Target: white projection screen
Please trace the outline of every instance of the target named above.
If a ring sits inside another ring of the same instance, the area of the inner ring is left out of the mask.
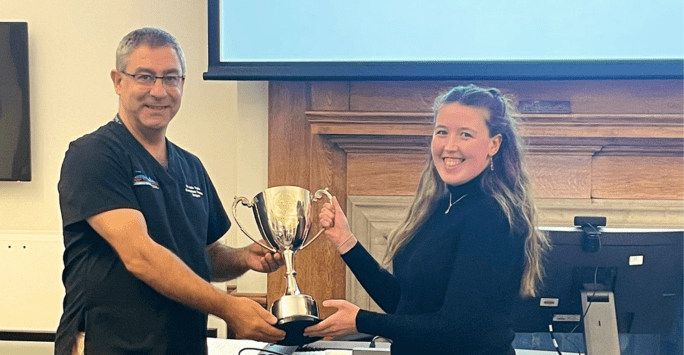
[[[454,79],[528,79],[532,80],[596,78],[600,79],[681,78],[684,55],[684,3],[680,0],[520,0],[491,0],[486,2],[458,1],[356,0],[336,1],[304,0],[291,1],[271,0],[208,0],[209,66],[204,76],[208,80],[431,80]]]

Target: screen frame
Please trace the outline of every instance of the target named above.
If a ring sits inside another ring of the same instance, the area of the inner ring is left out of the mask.
[[[421,80],[608,80],[612,79],[627,80],[680,79],[684,76],[684,59],[612,60],[528,60],[464,61],[388,62],[384,61],[372,62],[357,61],[341,62],[252,62],[248,61],[220,62],[220,0],[208,0],[208,70],[203,75],[204,80],[239,80],[340,81],[373,81],[378,80],[389,81],[404,80],[408,81]]]

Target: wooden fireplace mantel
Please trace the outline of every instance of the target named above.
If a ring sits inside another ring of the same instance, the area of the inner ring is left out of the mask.
[[[480,82],[475,84],[497,87],[520,100],[570,101],[573,113],[556,114],[538,113],[521,115],[520,133],[528,145],[526,162],[534,183],[543,225],[559,225],[571,223],[571,216],[580,213],[599,213],[607,215],[612,226],[684,227],[684,117],[682,80],[598,81],[579,80],[575,81],[524,81]],[[347,196],[411,196],[415,190],[419,175],[425,164],[432,132],[431,103],[438,94],[459,83],[455,82],[270,82],[269,90],[269,186],[294,185],[313,190],[328,187],[343,207],[347,206]],[[331,298],[344,299],[347,295],[345,265],[324,236],[297,255],[295,267],[300,288],[320,303]],[[269,305],[284,292],[283,271],[269,275],[267,299]],[[321,308],[323,317],[335,311]],[[314,219],[314,233],[319,229]]]

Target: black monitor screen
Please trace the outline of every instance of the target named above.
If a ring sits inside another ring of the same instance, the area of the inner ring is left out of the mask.
[[[0,22],[0,180],[9,181],[31,181],[31,173],[29,95],[28,60],[28,39],[27,22]]]
[[[581,290],[604,290],[613,292],[619,333],[648,334],[668,334],[672,329],[678,310],[682,305],[683,265],[683,246],[684,230],[631,229],[605,228],[600,230],[598,250],[587,251],[583,244],[584,232],[579,228],[546,228],[554,247],[547,256],[545,265],[546,275],[538,297],[524,300],[516,307],[514,320],[516,332],[548,332],[548,325],[553,324],[554,330],[560,332],[583,332],[581,319],[582,313]],[[591,312],[590,305],[587,312]]]

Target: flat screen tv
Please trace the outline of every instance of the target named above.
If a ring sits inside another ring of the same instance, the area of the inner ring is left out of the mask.
[[[208,0],[208,69],[203,78],[209,80],[553,80],[576,79],[682,79],[684,53],[684,6],[681,0],[626,1],[622,0],[584,1],[559,1],[533,0],[528,1],[492,0],[486,2],[470,1],[427,1],[403,0],[387,1],[365,0],[327,1],[313,0],[279,1]]]
[[[26,22],[0,22],[0,181],[31,181],[30,121],[29,102],[28,44],[28,27]]]

